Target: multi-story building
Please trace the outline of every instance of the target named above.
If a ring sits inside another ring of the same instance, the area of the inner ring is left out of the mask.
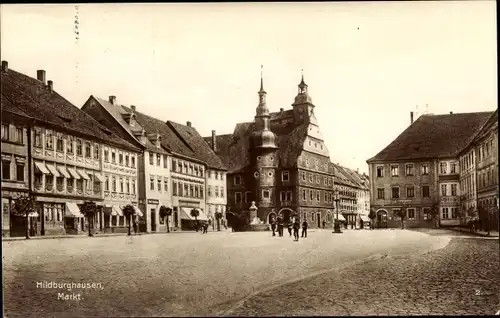
[[[412,124],[390,144],[374,157],[368,160],[371,185],[371,204],[376,210],[377,216],[376,223],[380,226],[399,226],[397,214],[398,210],[404,209],[406,225],[411,227],[426,226],[432,226],[431,213],[433,208],[439,209],[437,223],[443,225],[455,225],[460,223],[461,208],[459,183],[460,179],[459,155],[472,137],[490,116],[491,112],[470,113],[437,115],[423,115],[414,122],[412,113]]]
[[[354,170],[347,168],[343,167],[344,170],[349,173],[355,183],[354,189],[356,192],[356,199],[357,205],[356,209],[358,214],[357,223],[362,219],[365,221],[369,221],[368,217],[370,209],[370,197],[369,180],[367,174],[360,174],[358,169]]]
[[[469,146],[462,151],[459,156],[460,174],[460,190],[461,194],[460,199],[462,207],[464,218],[473,217],[477,212],[477,202],[476,165],[477,157],[474,147]]]
[[[314,106],[308,92],[308,88],[303,79],[298,86],[298,93],[290,111],[281,108],[279,112],[270,112],[266,102],[266,94],[261,77],[261,87],[259,93],[259,102],[253,122],[237,123],[233,134],[212,137],[217,145],[217,152],[228,168],[227,185],[227,199],[228,207],[232,213],[248,214],[251,202],[255,201],[258,208],[257,217],[267,224],[280,213],[286,219],[295,214],[302,219],[307,219],[311,227],[320,227],[323,221],[330,215],[333,204],[333,168],[330,164],[329,153],[324,143],[314,112]]]
[[[333,164],[334,168],[334,191],[338,191],[339,199],[338,205],[339,211],[339,221],[345,221],[347,226],[354,227],[357,223],[359,211],[358,206],[358,192],[360,185],[356,183],[352,176],[350,174],[348,169],[337,164]]]
[[[499,215],[498,210],[499,185],[498,164],[498,109],[491,116],[474,139],[472,146],[475,150],[477,157],[476,168],[477,166],[477,203],[479,215],[485,225],[489,222],[488,228],[498,230],[498,219]]]
[[[33,122],[29,115],[17,107],[1,93],[1,104],[2,126],[1,137],[2,175],[1,179],[2,187],[1,195],[2,201],[2,236],[24,236],[26,227],[25,222],[25,218],[16,214],[11,216],[11,210],[14,200],[20,197],[27,197],[30,195],[28,163],[30,155],[28,148],[28,132]],[[2,72],[8,72],[8,63],[2,60]],[[36,219],[38,214],[33,214],[28,220]]]
[[[85,223],[79,206],[86,201],[95,201],[100,208],[93,225],[95,229],[104,230],[105,217],[104,204],[104,192],[101,184],[104,180],[102,169],[103,148],[105,144],[111,147],[130,153],[139,149],[115,135],[61,96],[54,90],[52,81],[46,81],[46,74],[44,70],[38,70],[36,79],[6,68],[2,72],[2,106],[5,99],[30,116],[34,120],[27,137],[30,144],[27,150],[33,158],[28,164],[31,194],[34,199],[38,218],[31,223],[33,233],[44,235],[71,234],[85,231]],[[133,203],[125,200],[122,202]]]
[[[206,200],[207,216],[215,222],[215,215],[220,212],[222,214],[222,218],[220,222],[225,222],[226,218],[226,204],[227,206],[226,180],[227,178],[225,170],[219,170],[211,168],[206,170]],[[216,133],[214,129],[212,132],[212,136],[203,138],[210,144],[212,150],[216,153],[217,149],[217,144]],[[208,140],[206,139],[211,138]]]
[[[223,172],[224,168],[219,159],[189,122],[183,125],[169,121],[165,122],[137,111],[135,106],[126,107],[117,103],[115,96],[110,96],[109,100],[105,100],[91,96],[84,105],[82,109],[108,127],[115,133],[124,139],[143,148],[138,160],[139,174],[139,206],[145,213],[140,219],[141,230],[149,232],[167,231],[166,222],[174,230],[193,227],[193,218],[190,211],[195,208],[199,213],[198,220],[207,220],[205,202],[205,172],[208,168]],[[160,211],[164,209],[171,209],[172,215],[166,218],[160,218]]]

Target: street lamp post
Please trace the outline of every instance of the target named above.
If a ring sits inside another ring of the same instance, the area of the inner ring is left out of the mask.
[[[334,224],[334,232],[332,233],[342,233],[341,229],[340,228],[340,223],[338,218],[339,208],[340,195],[338,190],[335,190],[334,193],[334,198],[336,214],[336,218]]]

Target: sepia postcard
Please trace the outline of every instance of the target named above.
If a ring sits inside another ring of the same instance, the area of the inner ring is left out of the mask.
[[[147,317],[500,315],[497,23],[495,1],[354,1],[350,2],[287,2],[8,4],[0,5],[1,106],[2,308],[4,317]]]

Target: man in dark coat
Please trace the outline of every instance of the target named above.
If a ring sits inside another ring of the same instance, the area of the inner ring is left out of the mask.
[[[293,225],[294,239],[296,241],[300,240],[299,239],[299,234],[300,224],[298,219],[296,219]]]
[[[307,220],[304,220],[303,224],[302,222],[302,237],[308,238],[307,237],[307,232],[308,224]]]
[[[293,223],[291,219],[290,218],[287,225],[289,234],[290,238],[292,235]]]
[[[274,218],[273,219],[272,217],[271,222],[272,236],[276,236],[275,232],[276,230],[276,222]]]
[[[280,214],[277,220],[278,232],[279,237],[283,237],[283,227],[284,229],[283,219]]]

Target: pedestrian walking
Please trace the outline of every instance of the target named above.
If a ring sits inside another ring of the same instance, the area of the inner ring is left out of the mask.
[[[278,224],[278,233],[279,237],[283,237],[283,230],[284,226],[283,224],[283,220],[281,216],[281,214],[278,218],[277,222]]]
[[[203,234],[206,234],[208,229],[208,225],[209,227],[208,223],[203,223],[203,227],[202,225],[203,229]]]
[[[290,238],[292,236],[293,222],[290,220],[289,220],[287,225]]]
[[[298,219],[296,219],[293,225],[294,239],[296,241],[300,240],[299,239],[299,234],[300,224]]]
[[[324,219],[322,223],[323,229],[327,228],[326,227],[326,222]]]
[[[138,226],[137,227],[137,223],[135,220],[133,223],[133,228],[134,234],[137,234]]]
[[[304,222],[302,224],[302,237],[308,238],[307,237],[307,233],[308,223],[305,219]]]
[[[276,229],[276,223],[274,219],[274,217],[271,221],[272,237],[273,235],[273,237],[277,235],[275,233]]]

